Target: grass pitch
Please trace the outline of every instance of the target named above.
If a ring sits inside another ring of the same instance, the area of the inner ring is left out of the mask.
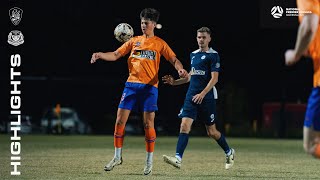
[[[144,136],[125,136],[123,155],[124,161],[122,165],[115,167],[113,171],[107,172],[103,170],[104,165],[112,159],[114,152],[112,136],[64,136],[42,135],[22,135],[21,145],[21,165],[18,169],[22,172],[20,176],[11,176],[10,173],[12,166],[10,166],[10,137],[7,135],[0,135],[0,179],[39,179],[43,180],[54,179],[60,180],[69,179],[73,180],[76,179],[87,180],[126,179],[130,180],[141,179],[193,179],[191,180],[215,179],[320,179],[320,174],[319,170],[320,164],[320,160],[303,153],[302,140],[287,140],[244,138],[235,138],[227,137],[228,144],[235,149],[236,153],[234,167],[229,170],[224,170],[225,154],[216,142],[207,137],[190,137],[188,146],[185,152],[182,167],[180,170],[165,164],[162,159],[162,154],[174,155],[177,138],[161,136],[157,137],[154,159],[153,172],[151,176],[146,176],[142,175],[144,166],[145,154]]]

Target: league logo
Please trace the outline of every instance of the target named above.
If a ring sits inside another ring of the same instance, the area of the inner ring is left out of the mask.
[[[22,16],[23,10],[17,7],[13,7],[15,8],[11,8],[9,11],[9,16],[11,21],[14,25],[18,25],[20,22],[22,18]]]
[[[271,10],[271,15],[275,18],[280,18],[282,16],[283,12],[283,11],[282,7],[278,6],[274,6]]]
[[[12,45],[14,46],[18,46],[24,43],[24,37],[21,31],[15,30],[14,30],[10,32],[8,36],[8,40],[7,42]]]

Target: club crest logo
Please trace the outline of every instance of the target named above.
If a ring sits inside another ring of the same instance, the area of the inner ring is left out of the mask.
[[[22,18],[23,10],[21,8],[15,7],[13,9],[12,7],[9,11],[9,16],[11,21],[14,25],[18,25],[20,22]]]
[[[15,30],[14,30],[10,32],[8,36],[8,43],[14,46],[18,46],[24,43],[24,37],[21,31]]]

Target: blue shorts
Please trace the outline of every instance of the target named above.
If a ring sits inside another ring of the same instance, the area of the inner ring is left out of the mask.
[[[216,103],[215,99],[204,99],[201,104],[197,104],[193,102],[192,101],[192,97],[186,97],[184,104],[178,115],[179,118],[190,118],[196,121],[198,116],[204,123],[205,124],[209,126],[215,124],[216,116],[215,118],[216,112]]]
[[[320,87],[315,87],[317,88],[313,88],[308,100],[308,104],[307,106],[305,118],[304,122],[304,126],[309,127],[314,127],[312,128],[316,131],[320,131]]]
[[[153,112],[158,110],[157,102],[158,96],[158,89],[152,85],[137,83],[126,82],[120,102],[118,108],[131,110],[137,112]]]

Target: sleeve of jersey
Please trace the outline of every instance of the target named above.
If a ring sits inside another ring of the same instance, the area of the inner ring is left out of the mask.
[[[176,55],[166,42],[163,42],[163,49],[161,53],[165,58],[167,60],[169,60],[173,58],[174,57],[176,57]]]
[[[122,55],[120,56],[124,56],[130,52],[132,48],[132,39],[134,38],[131,38],[131,39],[120,46],[116,51]]]
[[[213,53],[211,57],[212,57],[211,60],[212,58],[211,65],[211,72],[219,72],[220,70],[220,58],[218,54],[217,53]]]
[[[318,15],[319,17],[320,15],[320,0],[297,0],[297,6],[300,12],[301,11],[311,11],[313,13]]]

